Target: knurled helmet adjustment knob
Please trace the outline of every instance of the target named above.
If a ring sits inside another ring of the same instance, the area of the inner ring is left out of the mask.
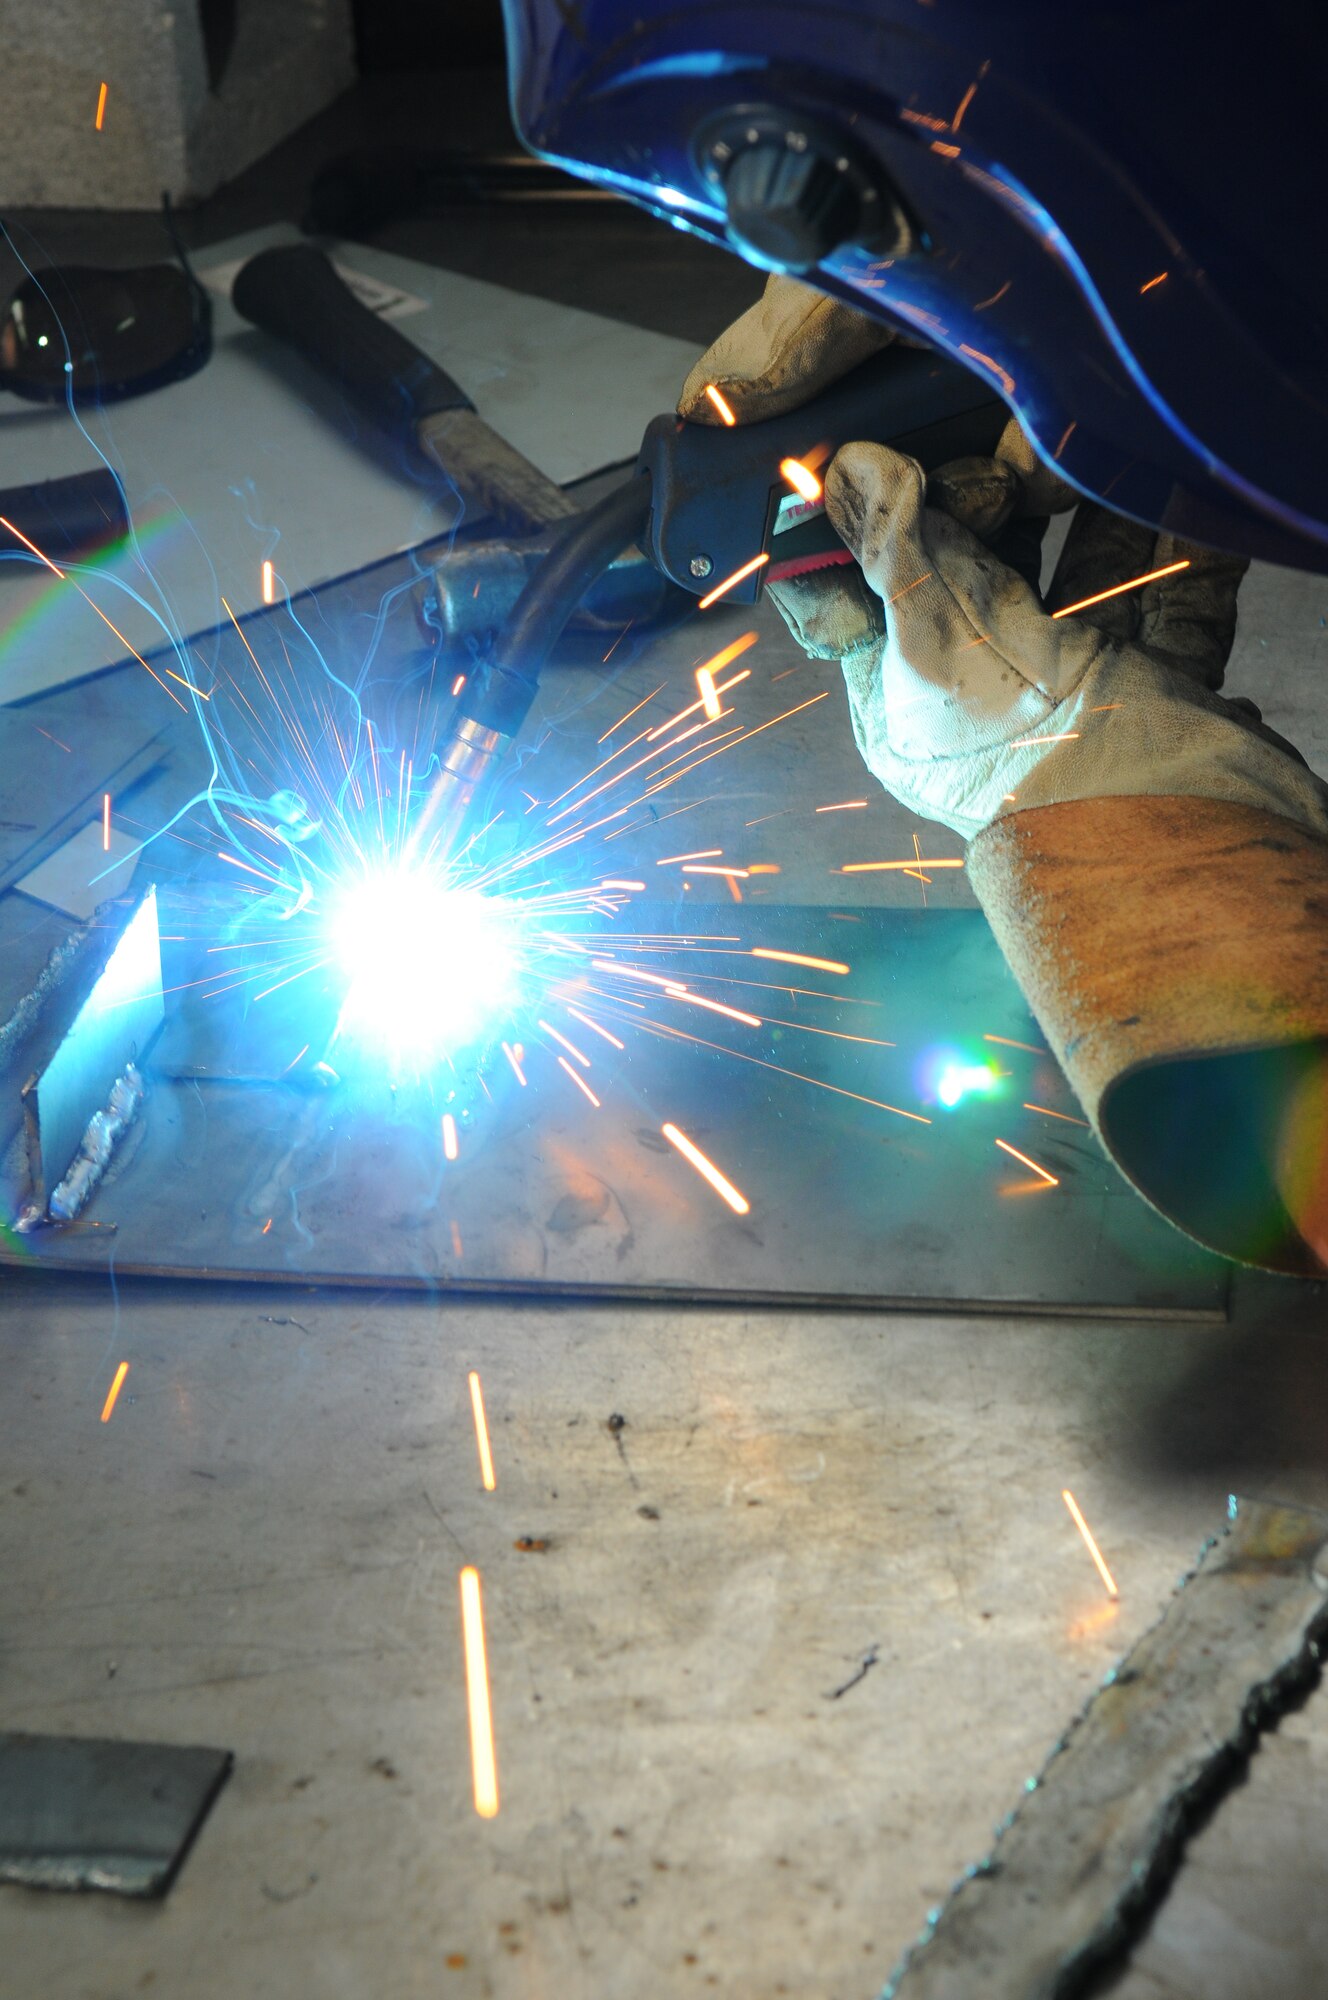
[[[833,160],[813,151],[792,151],[779,139],[768,139],[737,154],[724,178],[728,234],[740,250],[752,250],[762,261],[792,270],[809,269],[853,237],[862,221],[863,199],[852,177]]]
[[[734,106],[707,119],[693,137],[693,156],[702,175],[723,204],[727,233],[735,248],[752,261],[774,270],[807,271],[848,246],[863,246],[887,257],[926,247],[927,239],[908,213],[882,165],[828,122],[768,104]]]

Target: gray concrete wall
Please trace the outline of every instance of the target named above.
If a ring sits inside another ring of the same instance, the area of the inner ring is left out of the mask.
[[[201,198],[232,178],[334,99],[354,78],[349,0],[233,0],[233,8],[208,8],[204,0],[183,0],[171,9],[143,0],[5,0],[0,31],[0,204],[19,207],[154,208],[166,190],[179,204]],[[211,75],[204,26],[209,11],[216,18],[233,17],[233,36],[214,37]],[[101,131],[95,128],[101,83],[108,85]]]

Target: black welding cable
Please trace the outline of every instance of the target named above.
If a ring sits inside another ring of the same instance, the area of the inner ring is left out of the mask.
[[[593,583],[624,550],[643,535],[650,514],[651,484],[648,474],[639,473],[567,523],[522,592],[496,640],[490,658],[459,703],[462,713],[510,738],[516,734],[532,700],[542,668],[571,617]]]

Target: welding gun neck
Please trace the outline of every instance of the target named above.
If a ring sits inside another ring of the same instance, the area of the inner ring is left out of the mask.
[[[651,506],[651,481],[647,474],[639,473],[567,523],[522,592],[483,667],[473,675],[459,702],[461,717],[510,739],[517,734],[533,701],[541,669],[587,590],[621,553],[644,534]]]

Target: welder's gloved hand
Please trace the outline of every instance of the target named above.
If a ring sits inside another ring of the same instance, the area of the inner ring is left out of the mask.
[[[855,733],[867,766],[898,801],[970,838],[1011,810],[1081,798],[1138,794],[1224,798],[1282,813],[1328,838],[1324,788],[1291,751],[1259,728],[1247,704],[1228,704],[1216,693],[1232,643],[1242,561],[1189,546],[1085,504],[1073,524],[1046,604],[971,531],[927,503],[924,477],[914,462],[878,445],[842,447],[825,476],[825,504],[835,527],[856,556],[871,594],[868,614],[843,662]],[[835,600],[831,624],[847,622],[838,570],[824,570],[790,584],[804,629],[818,626],[817,599]],[[1178,563],[1186,566],[1152,586],[1064,616],[1051,615],[1133,576]]]

